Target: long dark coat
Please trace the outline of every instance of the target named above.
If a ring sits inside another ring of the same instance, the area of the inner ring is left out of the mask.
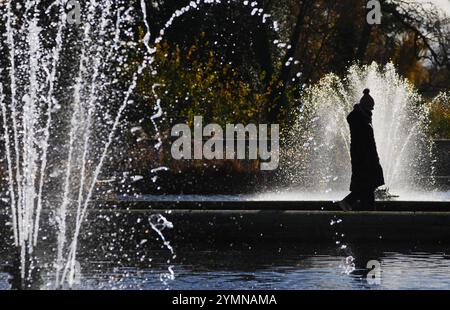
[[[372,118],[371,112],[364,110],[357,104],[347,118],[350,127],[351,139],[350,154],[351,152],[352,173],[350,191],[371,191],[384,184],[383,170],[380,164],[375,141],[371,118]]]

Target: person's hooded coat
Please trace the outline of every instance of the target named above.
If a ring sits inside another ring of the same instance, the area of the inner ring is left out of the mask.
[[[382,168],[380,164],[376,146],[372,124],[372,115],[371,111],[362,107],[361,104],[356,104],[352,112],[348,115],[347,120],[350,127],[351,139],[350,154],[351,152],[352,173],[350,191],[371,191],[384,184],[384,180]],[[364,103],[362,99],[360,103]]]

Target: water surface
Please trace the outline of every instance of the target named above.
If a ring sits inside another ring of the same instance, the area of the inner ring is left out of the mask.
[[[163,249],[150,252],[155,257],[152,262],[142,261],[131,250],[130,246],[121,250],[120,258],[110,259],[111,254],[97,252],[94,256],[81,253],[79,259],[81,267],[76,277],[75,289],[181,289],[185,290],[198,289],[246,290],[263,289],[275,290],[282,289],[305,290],[309,289],[356,290],[401,289],[450,289],[450,257],[447,253],[448,246],[434,247],[424,247],[398,244],[388,245],[348,245],[345,251],[331,244],[311,245],[285,244],[247,245],[242,244],[217,248],[199,248],[183,246],[176,249],[177,257],[166,262],[167,254]],[[371,260],[380,261],[380,272],[374,280],[367,279],[367,263]],[[41,274],[42,282],[39,289],[51,288],[52,271],[48,270]],[[0,273],[0,289],[10,289],[6,273]],[[348,258],[351,254],[354,258],[354,266]]]

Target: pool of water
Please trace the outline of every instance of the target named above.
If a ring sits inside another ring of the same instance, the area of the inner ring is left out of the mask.
[[[149,260],[138,258],[137,251],[131,252],[132,246],[124,247],[112,256],[106,251],[97,251],[91,256],[81,252],[79,257],[80,267],[76,276],[74,289],[143,289],[147,290],[164,289],[220,289],[225,290],[282,289],[305,290],[310,289],[355,290],[400,289],[450,289],[450,257],[447,253],[449,246],[436,246],[432,247],[394,244],[390,245],[348,245],[345,251],[331,244],[311,245],[285,244],[242,245],[229,245],[222,248],[189,246],[176,247],[176,258],[168,258],[167,253],[164,249],[152,250],[148,255],[154,257]],[[52,288],[53,270],[44,268],[34,288],[44,289]],[[8,274],[4,272],[0,274],[0,289],[9,289]],[[373,273],[375,277],[367,276],[369,269],[365,268],[370,260],[380,262]],[[0,258],[3,263],[7,261],[4,254]]]

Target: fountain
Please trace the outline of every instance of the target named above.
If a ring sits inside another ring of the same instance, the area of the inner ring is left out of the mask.
[[[12,0],[0,4],[0,12],[5,22],[3,31],[5,39],[0,46],[2,57],[0,69],[0,98],[2,117],[3,148],[5,155],[5,184],[3,201],[8,205],[13,242],[19,253],[15,256],[13,269],[21,274],[15,287],[28,288],[32,286],[44,257],[55,256],[55,260],[50,260],[55,272],[48,286],[56,288],[72,287],[80,267],[77,261],[78,241],[83,223],[87,221],[89,207],[95,198],[107,195],[111,191],[100,189],[100,179],[107,175],[104,168],[108,158],[108,153],[115,144],[116,133],[120,127],[126,107],[133,103],[133,92],[137,84],[137,80],[145,68],[151,66],[156,49],[150,46],[150,32],[146,14],[146,2],[142,0],[131,4],[121,0],[87,1],[80,5],[80,23],[68,20],[68,11],[74,3],[68,0],[42,1],[29,0],[24,4]],[[177,18],[202,5],[212,5],[222,3],[216,0],[197,0],[174,12],[152,43],[157,44],[162,40],[165,32]],[[148,223],[174,257],[173,249],[162,233],[165,228],[172,228],[172,224],[161,214],[152,214]],[[243,5],[249,8],[249,13],[260,16],[263,24],[270,18],[253,2],[244,1]],[[155,114],[150,118],[157,131],[157,120],[162,114],[160,100],[156,98]],[[167,273],[162,275],[162,281],[174,277],[170,266]],[[137,29],[141,19],[144,32],[140,39]],[[278,47],[286,46],[282,42],[276,41]],[[117,157],[123,156],[118,148]],[[160,148],[160,139],[155,147]]]
[[[10,206],[11,224],[14,245],[20,250],[20,271],[23,288],[29,287],[39,255],[49,256],[53,253],[40,249],[40,243],[44,240],[56,238],[55,276],[53,286],[60,287],[74,282],[76,265],[77,241],[91,201],[97,195],[105,194],[98,190],[98,182],[109,151],[112,147],[126,107],[133,102],[132,97],[138,76],[151,60],[151,51],[148,45],[149,31],[141,41],[136,40],[135,29],[142,14],[131,5],[121,1],[90,1],[83,3],[81,13],[82,21],[79,25],[67,22],[67,8],[70,3],[66,0],[50,1],[6,1],[1,4],[0,9],[4,23],[4,39],[0,46],[2,57],[0,73],[0,97],[2,116],[2,130],[4,151],[6,159],[7,202]],[[142,6],[145,20],[145,2]],[[135,59],[144,59],[137,65]]]
[[[331,73],[306,90],[301,100],[303,104],[297,114],[295,127],[286,138],[282,177],[296,187],[288,192],[237,197],[225,201],[196,197],[191,201],[177,197],[175,202],[165,197],[157,202],[133,198],[110,202],[115,207],[121,203],[127,205],[125,210],[98,210],[89,218],[89,208],[95,200],[109,194],[110,190],[101,188],[100,180],[108,175],[107,164],[127,107],[133,103],[133,92],[144,69],[153,65],[155,49],[152,45],[144,0],[129,3],[120,0],[86,1],[82,7],[82,24],[67,23],[67,6],[70,0],[38,1],[29,0],[22,4],[18,1],[0,2],[0,10],[4,23],[0,27],[5,36],[0,45],[0,98],[5,185],[2,200],[8,211],[11,240],[17,252],[13,269],[17,288],[29,288],[36,284],[40,269],[49,261],[52,277],[46,284],[49,288],[65,288],[74,286],[79,275],[78,253],[82,250],[93,256],[99,255],[95,250],[122,240],[133,251],[145,252],[140,259],[148,255],[144,247],[150,230],[155,231],[163,249],[169,253],[168,265],[175,256],[175,251],[165,234],[167,229],[173,229],[181,243],[200,237],[207,242],[211,236],[217,238],[261,240],[265,238],[292,240],[333,239],[333,231],[329,229],[330,217],[341,214],[328,203],[310,201],[336,199],[347,189],[349,181],[349,135],[345,116],[359,99],[362,89],[370,87],[376,102],[374,121],[376,139],[389,190],[402,198],[408,193],[433,189],[433,144],[427,136],[427,110],[415,88],[397,74],[392,64],[381,67],[376,64],[350,67],[347,76],[342,79]],[[407,217],[399,219],[395,210],[392,215],[370,221],[356,213],[348,217],[346,233],[366,231],[368,239],[379,238],[381,226],[387,223],[383,232],[385,239],[411,235],[411,229],[398,236],[395,227]],[[222,3],[217,0],[197,0],[173,13],[153,41],[156,45],[163,39],[165,32],[177,18],[202,5]],[[101,233],[112,239],[107,245],[94,243],[107,239],[91,240],[90,246],[80,249],[81,228],[88,224],[92,234]],[[440,229],[421,236],[433,239],[446,238],[448,219],[441,216]],[[250,14],[260,16],[263,24],[270,18],[255,2],[243,1]],[[161,101],[155,96],[155,114],[150,118],[157,130],[157,120],[162,114]],[[172,265],[159,278],[164,285],[175,278]],[[436,221],[435,214],[428,214],[422,218],[425,224]],[[116,225],[105,227],[97,223],[104,218],[107,223],[114,220]],[[278,48],[291,48],[278,40],[273,44]],[[169,212],[174,225],[162,215]],[[162,140],[159,136],[156,148],[160,148]],[[124,156],[117,147],[117,157]],[[157,172],[165,166],[151,170]]]
[[[433,190],[433,142],[427,133],[428,127],[427,107],[421,97],[410,83],[399,76],[391,62],[384,66],[373,64],[364,66],[354,65],[349,68],[346,76],[342,79],[334,74],[325,75],[317,84],[307,88],[301,99],[302,105],[296,116],[295,130],[290,131],[286,138],[286,159],[282,162],[286,165],[282,170],[282,176],[299,187],[319,195],[323,198],[339,199],[348,189],[350,181],[350,159],[349,144],[350,135],[346,117],[356,103],[358,103],[364,88],[370,88],[376,104],[373,118],[374,132],[381,163],[384,171],[386,185],[391,193],[399,194],[401,198],[411,199],[411,193],[429,191]],[[299,199],[308,199],[300,194]]]

